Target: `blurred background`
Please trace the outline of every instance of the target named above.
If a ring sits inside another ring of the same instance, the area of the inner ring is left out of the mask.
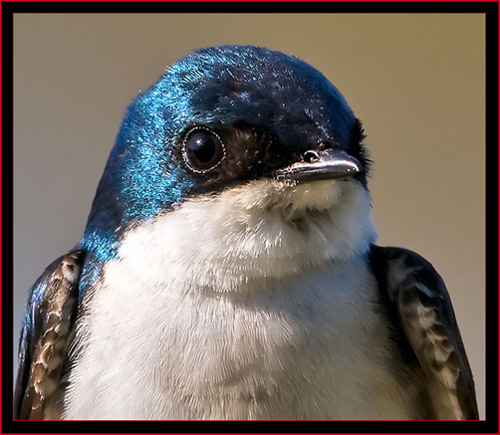
[[[300,57],[324,73],[343,94],[365,127],[367,145],[374,163],[369,183],[380,244],[410,248],[427,258],[441,274],[450,293],[475,378],[480,414],[484,419],[485,257],[485,19],[483,14],[15,14],[14,23],[14,217],[15,354],[28,289],[49,263],[73,247],[81,237],[96,189],[126,106],[137,93],[147,88],[171,64],[195,48],[221,44],[247,44],[264,46]]]

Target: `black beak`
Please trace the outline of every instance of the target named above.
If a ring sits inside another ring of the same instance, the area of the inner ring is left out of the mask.
[[[343,150],[339,149],[328,149],[320,151],[310,150],[303,154],[303,162],[298,162],[274,172],[274,175],[277,180],[289,180],[303,182],[332,179],[338,179],[350,177],[362,171],[363,169],[359,161]]]

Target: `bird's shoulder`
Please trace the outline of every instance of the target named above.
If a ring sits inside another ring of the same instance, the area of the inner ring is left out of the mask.
[[[393,321],[400,334],[406,342],[408,351],[413,353],[426,376],[427,382],[426,386],[433,406],[433,418],[454,420],[471,419],[479,419],[478,414],[473,379],[449,295],[442,279],[431,263],[413,251],[395,247],[383,247],[372,245],[369,255],[369,260],[372,270],[378,281],[381,297],[385,302],[393,316]]]
[[[84,250],[73,250],[57,259],[49,265],[31,288],[19,343],[19,365],[15,387],[14,404],[14,415],[16,419],[43,419],[48,405],[52,400],[59,385],[69,337],[77,306],[79,281],[85,254]]]

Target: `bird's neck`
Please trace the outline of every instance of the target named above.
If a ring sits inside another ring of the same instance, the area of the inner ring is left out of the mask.
[[[339,262],[349,260],[366,252],[376,236],[371,217],[369,192],[358,183],[344,182],[318,182],[300,186],[283,186],[271,181],[257,181],[213,195],[209,195],[186,201],[176,209],[156,217],[153,221],[135,227],[125,234],[118,252],[118,259],[136,269],[136,273],[155,285],[180,280],[190,288],[203,288],[221,292],[244,291],[258,281],[281,279],[299,273],[305,269],[331,261]]]

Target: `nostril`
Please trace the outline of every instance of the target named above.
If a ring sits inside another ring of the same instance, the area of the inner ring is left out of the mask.
[[[310,150],[305,152],[303,158],[304,158],[304,162],[308,163],[312,163],[316,162],[320,160],[320,156],[319,153],[313,150]]]

